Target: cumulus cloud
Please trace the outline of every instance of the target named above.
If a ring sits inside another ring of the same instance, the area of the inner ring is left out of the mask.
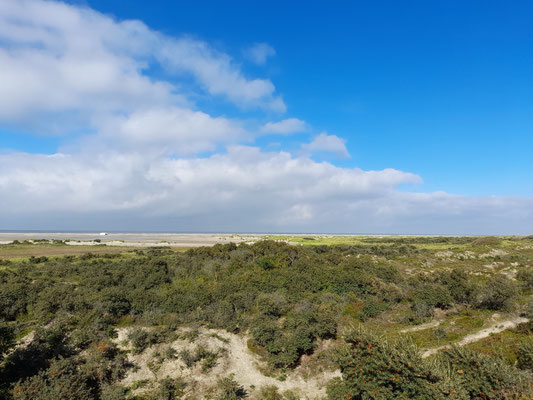
[[[345,140],[340,138],[335,135],[329,135],[324,132],[317,135],[310,143],[302,144],[302,149],[311,153],[331,153],[335,155],[340,158],[349,158],[350,155],[345,145]]]
[[[258,107],[282,112],[286,108],[281,97],[276,95],[274,85],[268,79],[248,79],[229,55],[218,51],[202,41],[186,37],[177,38],[164,35],[135,20],[118,21],[88,8],[74,6],[54,1],[30,0],[5,0],[0,3],[0,67],[0,121],[24,123],[32,116],[50,113],[78,112],[83,115],[107,112],[126,112],[148,106],[186,104],[184,96],[179,94],[179,87],[169,81],[152,79],[147,73],[153,63],[157,63],[170,74],[189,74],[207,94],[220,96],[244,108]]]
[[[294,133],[303,132],[308,129],[308,125],[303,121],[296,118],[291,118],[276,122],[269,122],[261,127],[261,132],[265,133],[286,135]]]
[[[0,155],[0,192],[8,194],[3,201],[10,213],[21,213],[31,210],[38,211],[75,212],[81,209],[88,212],[96,212],[104,209],[136,211],[150,209],[149,213],[161,213],[181,216],[217,210],[236,214],[248,205],[258,212],[256,217],[265,221],[275,219],[282,223],[282,216],[287,210],[296,209],[310,217],[314,205],[333,200],[348,201],[377,198],[392,191],[400,184],[420,182],[420,178],[415,175],[391,169],[376,171],[340,168],[326,162],[318,163],[304,157],[296,157],[284,152],[264,152],[255,146],[230,146],[225,154],[216,154],[209,157],[180,159],[147,155],[143,153],[108,152],[104,153],[39,155],[21,154]]]
[[[265,152],[254,146],[231,146],[226,153],[207,157],[177,158],[150,156],[140,153],[58,154],[49,156],[22,154],[0,155],[0,191],[3,195],[3,206],[0,210],[0,218],[7,227],[25,220],[42,223],[42,229],[72,229],[72,220],[82,225],[82,229],[135,229],[204,231],[208,230],[245,231],[280,231],[387,233],[466,233],[526,233],[533,220],[533,199],[458,196],[444,193],[411,193],[398,190],[397,186],[422,182],[420,176],[396,170],[366,171],[355,168],[340,168],[326,162],[317,162],[305,157],[296,157],[286,152]]]
[[[245,56],[253,62],[259,65],[264,65],[268,57],[274,56],[276,53],[273,47],[266,43],[256,43],[250,47],[245,51]]]
[[[238,121],[218,117],[214,118],[205,113],[184,108],[160,108],[137,111],[125,117],[118,116],[103,120],[100,129],[100,135],[111,140],[123,150],[133,150],[142,148],[144,152],[151,150],[161,153],[170,154],[187,155],[216,150],[218,144],[234,143],[245,140],[249,136]]]

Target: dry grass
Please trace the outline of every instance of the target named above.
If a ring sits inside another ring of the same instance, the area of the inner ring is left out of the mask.
[[[88,253],[97,254],[117,254],[134,251],[136,248],[132,247],[102,246],[78,246],[47,244],[16,244],[14,245],[0,245],[0,259],[25,258],[33,256],[36,257],[45,256],[50,257],[72,255],[80,255]]]

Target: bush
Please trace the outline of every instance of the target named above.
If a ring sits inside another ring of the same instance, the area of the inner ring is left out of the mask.
[[[91,377],[82,375],[75,364],[72,359],[60,359],[52,362],[51,366],[47,370],[42,370],[36,375],[16,384],[13,389],[12,393],[14,400],[50,400],[67,399],[88,400],[97,398],[97,389],[94,382]]]
[[[276,386],[272,385],[267,385],[269,386],[264,386],[259,390],[259,394],[256,398],[263,400],[283,400],[283,399],[282,395],[278,392],[278,388]]]
[[[501,359],[478,353],[466,348],[454,347],[443,351],[437,356],[437,360],[439,367],[442,371],[452,371],[455,382],[455,386],[460,388],[468,394],[468,398],[475,399],[507,399],[512,394],[533,395],[529,386],[531,382],[532,376],[522,372],[508,365]]]
[[[271,343],[275,341],[281,337],[281,333],[278,325],[275,321],[265,318],[261,318],[256,320],[252,327],[251,331],[252,337],[259,345],[265,347]]]
[[[441,352],[432,360],[422,359],[418,350],[410,341],[404,338],[393,342],[358,328],[346,336],[347,346],[337,351],[336,360],[340,367],[343,379],[333,379],[327,387],[328,400],[363,399],[451,399],[464,400],[469,399],[490,400],[514,398],[514,395],[520,394],[529,399],[533,394],[531,390],[532,375],[508,365],[503,360],[474,352],[468,349],[456,347]]]
[[[183,361],[187,368],[189,368],[193,367],[196,362],[196,361],[193,354],[187,349],[185,349],[179,352],[179,358]]]
[[[450,307],[453,303],[453,299],[448,291],[446,287],[436,283],[421,283],[417,285],[414,291],[414,297],[415,301],[419,301],[424,303],[433,308],[437,307],[445,309]]]
[[[500,244],[502,240],[496,237],[481,237],[474,240],[470,243],[474,246],[496,246]]]
[[[470,281],[466,272],[457,268],[449,272],[443,272],[439,278],[439,281],[445,286],[452,297],[456,302],[466,304],[473,304],[475,293],[475,285]]]
[[[239,385],[239,383],[234,380],[233,376],[230,376],[219,379],[217,384],[218,388],[218,394],[215,400],[237,400],[248,396],[243,386]]]
[[[172,400],[179,399],[183,396],[185,388],[187,386],[184,380],[180,378],[174,379],[168,377],[161,380],[159,386],[157,398],[163,400]]]
[[[385,305],[374,299],[369,299],[368,301],[364,302],[364,306],[359,314],[359,319],[364,322],[370,318],[376,317],[380,314],[386,309]]]
[[[9,325],[4,321],[0,321],[0,362],[2,356],[14,343],[15,336],[13,327]]]
[[[346,339],[348,346],[339,351],[336,357],[344,379],[331,382],[327,391],[329,400],[378,398],[379,399],[443,399],[444,395],[436,384],[441,379],[421,359],[417,348],[409,341],[405,340],[391,343],[384,339],[361,329],[357,329],[348,334]]]
[[[427,318],[433,317],[434,313],[434,308],[426,303],[422,301],[416,301],[411,305],[412,314],[409,318],[409,322],[416,324],[422,323]]]
[[[505,276],[497,275],[488,281],[483,288],[481,298],[480,307],[486,308],[492,310],[500,310],[509,308],[511,304],[511,300],[518,295],[518,290],[516,284]]]
[[[206,372],[210,369],[216,365],[218,354],[214,352],[208,350],[202,346],[197,346],[194,353],[187,349],[182,350],[179,354],[180,359],[183,361],[188,368],[192,368],[196,363],[203,360],[202,365],[202,371]]]
[[[151,332],[141,328],[135,328],[130,331],[127,337],[131,341],[133,348],[134,352],[138,354],[143,352],[147,347],[154,343],[154,338]]]
[[[286,312],[287,308],[287,303],[284,296],[279,293],[263,293],[258,296],[257,301],[257,306],[260,311],[261,312],[269,316],[275,317],[279,317]]]
[[[533,290],[533,270],[530,268],[525,268],[517,272],[516,279],[520,282],[521,282],[522,286],[525,291],[529,290]]]
[[[517,357],[517,366],[522,369],[526,369],[533,372],[533,338],[530,337],[526,342],[521,344],[518,348]]]

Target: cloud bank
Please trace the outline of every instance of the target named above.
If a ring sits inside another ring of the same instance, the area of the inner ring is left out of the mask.
[[[203,41],[188,36],[172,37],[159,33],[138,20],[117,20],[91,9],[54,1],[32,0],[3,0],[0,4],[0,128],[40,135],[60,135],[63,145],[53,154],[34,154],[9,152],[0,154],[0,229],[231,231],[397,233],[527,233],[533,221],[533,198],[478,197],[405,191],[402,185],[421,184],[421,176],[391,168],[372,171],[337,166],[334,159],[350,157],[343,138],[327,133],[313,134],[311,126],[298,118],[286,116],[286,104],[270,79],[246,76],[238,60]],[[309,136],[294,150],[267,151],[254,142],[258,136],[268,134],[287,135],[300,132]],[[233,118],[204,111],[197,104],[197,99],[234,108],[241,117]],[[253,63],[262,64],[276,52],[265,44],[253,46]],[[247,113],[264,112],[272,121],[256,125]]]

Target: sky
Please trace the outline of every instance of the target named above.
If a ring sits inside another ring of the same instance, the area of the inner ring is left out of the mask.
[[[367,233],[382,234],[533,234],[533,46],[532,3],[528,1],[317,1],[265,2],[237,1],[87,0],[81,1],[1,0],[0,5],[0,230]]]

